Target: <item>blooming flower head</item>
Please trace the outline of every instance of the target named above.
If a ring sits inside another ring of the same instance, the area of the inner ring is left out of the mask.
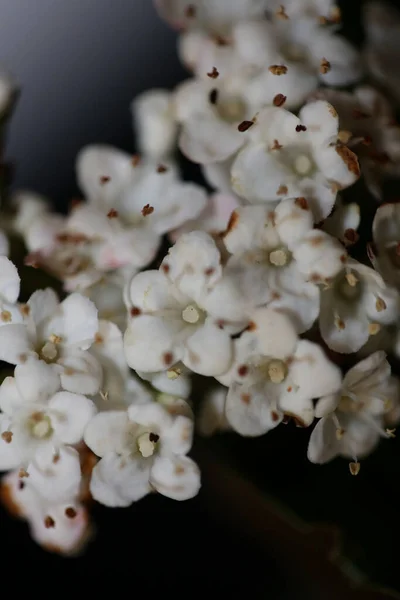
[[[127,295],[130,302],[131,319],[125,334],[125,353],[128,364],[137,371],[152,372],[167,370],[180,361],[187,367],[197,373],[208,375],[221,374],[229,369],[232,358],[232,328],[239,332],[247,323],[247,306],[234,278],[223,276],[219,250],[211,237],[203,232],[193,232],[181,236],[169,252],[158,271],[146,271],[135,276],[130,284]]]
[[[191,447],[193,427],[192,419],[187,416],[160,404],[154,402],[142,404],[133,404],[125,411],[111,411],[98,414],[88,425],[85,435],[85,442],[101,459],[92,472],[91,493],[96,500],[108,506],[127,506],[143,497],[153,489],[166,496],[178,500],[188,499],[197,494],[200,486],[199,472],[195,463],[186,456]]]
[[[343,247],[339,242],[322,231],[314,228],[312,213],[305,197],[282,200],[276,207],[270,205],[248,206],[235,209],[223,238],[228,251],[233,255],[228,261],[226,270],[233,269],[236,277],[240,279],[242,289],[246,290],[254,306],[268,305],[288,313],[293,319],[299,332],[308,330],[319,315],[320,296],[319,285],[326,285],[341,271],[346,254]]]
[[[39,359],[50,365],[60,379],[62,388],[71,392],[93,394],[97,392],[101,384],[101,369],[96,359],[87,352],[94,340],[98,328],[97,309],[91,301],[75,292],[60,303],[56,294],[51,288],[34,292],[26,304],[19,307],[20,320],[11,318],[0,329],[0,359],[12,364],[23,364],[31,359]]]
[[[235,343],[235,359],[232,369],[225,375],[218,378],[223,384],[229,386],[225,408],[226,418],[233,429],[243,435],[250,436],[262,435],[277,426],[282,420],[285,414],[296,419],[302,426],[309,426],[314,418],[313,399],[327,396],[336,392],[341,386],[341,374],[339,368],[328,360],[320,346],[306,340],[299,340],[293,325],[286,315],[268,308],[261,308],[255,311],[250,327]]]
[[[311,206],[315,221],[319,222],[328,216],[332,210],[338,190],[352,185],[361,175],[357,158],[345,145],[337,142],[338,128],[338,114],[328,102],[319,101],[305,105],[301,110],[299,118],[282,108],[273,107],[262,109],[248,131],[249,141],[239,153],[231,168],[233,190],[251,203],[276,202],[284,198],[297,197],[305,197]]]
[[[378,334],[383,326],[392,324],[397,320],[399,308],[399,295],[395,289],[385,284],[384,280],[375,270],[349,258],[333,281],[321,293],[321,302],[319,322],[321,334],[328,347],[337,352],[344,353],[356,352],[366,343],[370,337]]]
[[[398,405],[398,390],[391,376],[391,369],[384,352],[377,351],[351,368],[346,374],[343,380],[341,389],[334,395],[320,400],[316,407],[316,415],[320,420],[313,431],[310,440],[308,450],[308,456],[311,461],[317,463],[324,463],[330,461],[336,456],[342,456],[353,460],[356,465],[359,459],[369,454],[376,445],[381,437],[393,437],[393,431],[385,428],[385,415]]]
[[[0,444],[0,470],[6,470],[21,467],[31,470],[35,460],[39,460],[43,453],[51,452],[56,456],[59,449],[65,445],[74,445],[81,441],[85,427],[96,411],[93,402],[82,395],[60,390],[60,379],[57,373],[43,361],[30,361],[16,367],[14,377],[6,377],[0,388],[0,405],[2,412],[0,416],[1,437]],[[29,472],[33,480],[35,475]]]

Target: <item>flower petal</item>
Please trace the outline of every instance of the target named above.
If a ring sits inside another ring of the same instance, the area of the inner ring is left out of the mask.
[[[346,146],[338,144],[325,147],[318,146],[314,153],[314,159],[318,167],[322,172],[326,179],[330,181],[339,184],[340,188],[345,188],[355,183],[360,176],[361,172],[357,156],[350,150]]]
[[[49,408],[51,415],[52,424],[57,438],[64,444],[76,444],[82,440],[84,431],[91,418],[95,415],[96,411],[94,403],[83,395],[75,394],[66,391],[62,391],[55,394],[49,403]]]
[[[338,114],[334,107],[329,103],[323,100],[318,100],[307,104],[300,110],[299,117],[303,125],[307,127],[307,131],[308,135],[314,144],[321,145],[336,142],[339,126],[339,119]]]
[[[198,494],[201,485],[199,468],[193,460],[185,456],[177,456],[173,457],[161,456],[157,456],[151,469],[150,480],[151,485],[160,493],[165,496],[175,500],[187,500],[194,497]]]
[[[88,352],[77,350],[70,350],[67,352],[63,353],[55,365],[53,365],[56,371],[60,373],[61,384],[62,388],[70,392],[77,393],[81,393],[89,395],[93,395],[97,393],[101,387],[103,374],[101,366],[97,359]]]
[[[32,360],[17,366],[14,373],[16,386],[21,397],[25,403],[30,403],[47,404],[49,398],[55,394],[60,388],[60,377],[51,366],[40,360]]]
[[[270,399],[266,393],[263,385],[257,385],[249,386],[233,383],[229,389],[226,399],[225,412],[227,420],[231,427],[241,435],[254,437],[262,435],[274,428],[282,421],[283,413],[276,408],[275,398]]]
[[[321,464],[328,462],[334,458],[339,454],[339,443],[337,437],[337,427],[334,422],[330,417],[326,417],[319,420],[310,437],[307,453],[307,457],[312,463]]]
[[[286,315],[269,308],[258,308],[252,315],[252,321],[251,332],[245,334],[248,338],[252,337],[256,338],[259,353],[279,359],[283,359],[289,357],[295,349],[297,344],[297,336],[295,328],[291,321]]]
[[[81,471],[79,454],[75,449],[68,447],[61,447],[55,452],[51,445],[45,445],[38,448],[32,461],[29,465],[29,483],[42,498],[49,502],[64,502],[76,498],[79,492],[81,481]]]
[[[131,105],[131,110],[133,114],[135,127],[138,138],[138,145],[140,152],[157,160],[159,160],[166,156],[170,155],[174,148],[176,142],[177,124],[174,119],[172,101],[172,96],[170,91],[161,89],[152,89],[138,95]]]
[[[33,354],[27,328],[25,324],[10,324],[0,327],[0,360],[13,364],[18,364],[25,361],[29,354]]]
[[[113,507],[126,507],[134,502],[139,500],[151,491],[149,480],[151,461],[137,457],[121,457],[115,454],[106,454],[93,469],[90,485],[90,490],[93,498],[97,501],[106,506]]]
[[[161,404],[154,402],[147,403],[138,405],[134,404],[128,407],[128,412],[129,420],[134,423],[144,427],[155,433],[162,434],[170,428],[173,424],[173,419],[169,413]]]
[[[194,372],[202,375],[209,376],[221,375],[227,371],[232,363],[233,355],[233,351],[232,342],[229,334],[210,321],[208,321],[187,339],[184,354],[182,358],[183,363]]]
[[[0,298],[11,304],[15,303],[18,299],[20,288],[20,278],[16,266],[5,256],[0,256]]]
[[[78,293],[73,293],[66,298],[59,306],[57,311],[46,324],[45,331],[46,338],[53,334],[62,337],[62,344],[66,346],[74,346],[83,350],[88,349],[92,343],[98,330],[98,324],[97,309],[93,302],[84,296]]]
[[[103,457],[107,454],[112,453],[121,454],[127,447],[127,435],[129,423],[127,411],[118,411],[110,410],[96,415],[92,418],[86,427],[84,434],[84,440],[87,446],[98,456]]]

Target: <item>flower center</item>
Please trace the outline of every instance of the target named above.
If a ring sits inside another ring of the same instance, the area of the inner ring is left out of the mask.
[[[295,158],[294,163],[294,169],[298,175],[303,176],[307,176],[312,172],[313,168],[313,163],[311,159],[305,154],[301,154]]]
[[[52,334],[49,338],[44,344],[39,351],[40,358],[47,363],[51,363],[58,358],[58,350],[57,346],[61,343],[61,339],[58,335]]]
[[[269,252],[268,259],[271,264],[277,267],[282,267],[288,264],[290,260],[290,252],[285,248],[279,248]]]
[[[191,304],[187,305],[182,311],[182,317],[184,321],[190,324],[197,324],[200,319],[202,315],[202,311],[199,310],[195,305]]]
[[[229,123],[233,123],[243,121],[246,114],[246,108],[244,102],[239,99],[235,98],[228,100],[223,100],[217,103],[217,110],[219,115],[221,119]]]
[[[279,384],[283,382],[286,377],[288,372],[287,365],[282,360],[274,359],[268,363],[267,372],[271,382]]]
[[[152,457],[156,448],[156,444],[158,443],[159,437],[158,435],[152,432],[146,432],[139,436],[137,442],[139,451],[144,458]]]
[[[30,417],[28,422],[28,426],[32,436],[38,439],[45,439],[49,438],[53,434],[53,430],[50,418],[46,414],[42,412],[34,412]]]

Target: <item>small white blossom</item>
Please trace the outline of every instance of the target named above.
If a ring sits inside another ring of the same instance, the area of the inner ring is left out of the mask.
[[[352,259],[348,259],[340,272],[330,284],[321,291],[321,301],[319,323],[321,334],[328,347],[337,352],[344,353],[356,352],[368,341],[369,337],[378,334],[382,326],[389,325],[397,320],[399,308],[399,296],[396,290],[386,285],[383,279],[375,270]]]
[[[175,149],[177,132],[177,123],[175,119],[171,92],[161,89],[152,89],[143,93],[136,97],[131,106],[134,122],[134,128],[137,134],[139,152],[156,161],[161,161],[169,157]]]
[[[232,183],[234,191],[252,203],[276,202],[284,198],[297,197],[305,197],[310,203],[316,223],[327,217],[332,210],[338,190],[352,185],[361,175],[357,158],[345,145],[337,144],[338,126],[338,117],[334,108],[325,101],[317,101],[306,105],[301,109],[299,118],[282,108],[272,107],[263,109],[258,115],[256,121],[248,133],[250,140],[239,153],[232,167]]]
[[[35,466],[35,461],[41,461],[44,452],[46,461],[48,452],[55,454],[63,445],[74,445],[81,441],[85,427],[96,411],[93,402],[84,396],[60,390],[60,379],[56,372],[48,365],[42,361],[31,361],[16,367],[14,377],[7,377],[0,387],[0,407],[2,411],[0,418],[1,437],[0,444],[0,471],[22,467],[27,468],[32,479],[40,476],[40,471]],[[62,461],[61,468],[66,463]]]
[[[128,293],[131,319],[125,335],[125,353],[128,364],[137,371],[152,372],[167,370],[180,361],[187,367],[197,373],[208,375],[222,374],[230,367],[232,352],[231,326],[239,332],[247,322],[247,308],[243,295],[237,285],[234,277],[224,277],[218,249],[211,237],[202,231],[182,235],[164,260],[159,271],[148,271],[136,275],[131,282]]]
[[[143,497],[153,489],[164,495],[177,500],[189,499],[197,494],[200,487],[199,471],[195,463],[186,456],[191,447],[193,431],[192,419],[180,414],[172,413],[164,406],[153,402],[140,405],[131,405],[127,411],[113,411],[101,413],[92,419],[85,432],[85,442],[101,459],[93,471],[90,488],[93,496],[96,500],[108,506],[127,506]]]
[[[247,291],[249,301],[255,306],[269,305],[287,313],[292,317],[298,331],[303,332],[309,329],[319,314],[320,297],[319,284],[326,284],[333,279],[342,268],[346,254],[342,245],[335,239],[320,230],[314,229],[313,217],[306,198],[285,199],[276,206],[247,206],[236,209],[233,213],[227,230],[224,234],[224,241],[228,251],[233,255],[228,261],[226,270],[233,269],[236,277],[240,278],[241,288]]]
[[[320,398],[335,393],[341,386],[341,374],[339,368],[328,360],[320,346],[306,340],[298,340],[293,324],[285,315],[268,308],[259,308],[254,314],[250,331],[245,332],[235,343],[235,362],[229,373],[217,379],[229,387],[225,408],[227,420],[234,430],[244,436],[259,436],[274,428],[282,421],[284,414],[293,417],[303,426],[310,426],[314,417],[313,399]]]
[[[316,410],[316,415],[320,420],[311,434],[308,450],[308,458],[315,463],[325,463],[339,455],[357,461],[371,452],[381,437],[391,437],[392,432],[385,429],[385,416],[394,406],[398,405],[398,393],[395,382],[391,376],[391,369],[384,352],[379,351],[374,353],[350,369],[344,377],[341,390],[329,398],[324,398],[317,403]]]
[[[49,364],[60,377],[62,387],[71,392],[93,394],[97,392],[101,384],[101,369],[96,359],[87,352],[94,340],[98,327],[97,309],[91,301],[76,293],[69,295],[61,304],[54,290],[50,289],[35,291],[26,304],[20,307],[19,314],[24,315],[23,322],[11,320],[0,327],[0,359],[13,364],[23,364],[30,358],[40,359]]]

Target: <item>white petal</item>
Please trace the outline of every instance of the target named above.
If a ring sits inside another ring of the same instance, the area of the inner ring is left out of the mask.
[[[145,459],[126,457],[128,458],[121,457],[115,454],[107,454],[93,469],[90,485],[90,490],[93,498],[97,501],[106,506],[115,507],[125,507],[140,499],[150,492],[149,478],[151,462]]]
[[[382,351],[377,351],[358,363],[347,372],[343,381],[343,389],[354,391],[355,393],[363,391],[382,384],[383,383],[388,381],[391,374],[391,368],[389,363],[386,358],[386,353]]]
[[[128,365],[135,370],[147,372],[152,372],[164,370],[182,359],[183,353],[183,347],[179,337],[184,327],[182,319],[164,318],[145,315],[141,315],[131,321],[124,335],[124,343],[125,355]]]
[[[128,411],[128,415],[131,422],[142,426],[156,433],[161,434],[169,429],[173,424],[173,420],[170,414],[162,405],[155,402],[147,403],[146,404],[129,406]]]
[[[21,396],[17,387],[15,377],[7,376],[3,381],[0,387],[0,408],[3,413],[10,416],[16,411],[24,405],[25,401]]]
[[[326,101],[318,100],[319,101],[309,103],[304,106],[299,113],[299,117],[303,125],[307,127],[307,131],[310,138],[315,144],[328,144],[335,141],[336,143],[339,125],[339,119],[338,114],[334,107]]]
[[[14,373],[16,385],[19,393],[25,403],[33,403],[46,404],[51,396],[52,396],[60,389],[60,377],[51,366],[42,361],[33,360],[17,366]]]
[[[74,346],[84,350],[89,348],[93,341],[98,330],[97,308],[89,299],[77,293],[73,293],[64,300],[60,305],[56,313],[46,325],[46,330],[49,336],[53,334],[61,336],[63,345],[68,346]]]
[[[0,471],[4,471],[17,468],[24,463],[27,457],[26,449],[17,431],[13,431],[11,442],[8,442],[0,436]],[[10,420],[8,416],[0,413],[0,434],[10,430]]]
[[[285,244],[291,251],[295,246],[313,227],[314,223],[312,211],[307,201],[303,198],[297,199],[293,198],[283,200],[279,203],[274,212],[275,227],[281,241],[284,245]]]
[[[172,426],[164,431],[161,440],[161,447],[163,453],[179,455],[186,455],[192,448],[194,423],[192,418],[182,415],[177,415],[173,420]]]
[[[32,320],[35,327],[41,332],[43,327],[44,322],[56,312],[60,304],[60,302],[56,293],[52,288],[46,288],[48,289],[35,291],[30,297],[28,301],[29,311],[29,316]]]
[[[210,321],[206,321],[204,325],[186,340],[185,353],[181,361],[194,372],[208,376],[212,376],[221,375],[228,370],[232,362],[233,356],[232,342],[229,334]]]
[[[171,284],[161,271],[149,270],[140,273],[134,276],[127,288],[127,298],[130,307],[136,308],[143,312],[150,313],[165,309],[171,309],[176,308],[177,304],[175,299],[171,292]]]
[[[157,456],[151,469],[150,482],[153,487],[160,493],[165,496],[175,500],[187,500],[197,495],[201,487],[200,472],[195,462],[186,456],[179,456],[171,457]]]
[[[269,356],[280,359],[290,356],[296,347],[297,343],[297,336],[295,328],[291,321],[287,316],[269,308],[260,308],[253,313],[251,319],[253,324],[251,332],[246,335],[256,337],[260,353]]]
[[[236,127],[221,120],[213,116],[204,115],[193,116],[185,123],[179,141],[179,146],[183,154],[196,163],[205,164],[224,161],[234,154],[243,144],[246,140],[244,135],[238,131]]]
[[[328,462],[339,454],[339,443],[337,437],[337,427],[331,418],[327,417],[320,420],[315,427],[310,437],[307,453],[308,458],[312,463],[321,464]]]
[[[340,393],[322,397],[316,402],[315,409],[315,417],[319,419],[320,418],[326,417],[332,414],[336,409],[340,401]]]
[[[249,436],[253,437],[262,435],[274,428],[282,421],[283,413],[276,409],[276,402],[271,402],[266,393],[263,385],[246,386],[240,384],[234,383],[229,389],[226,399],[225,411],[228,422],[235,431],[244,436]]]
[[[121,330],[113,322],[105,320],[99,320],[99,329],[96,335],[95,342],[92,346],[90,351],[102,365],[104,369],[116,369],[123,375],[127,374],[127,366],[124,354],[123,337]]]
[[[89,395],[93,395],[97,393],[101,387],[103,374],[101,365],[95,357],[88,352],[73,349],[64,353],[53,367],[60,373],[61,384],[62,388],[70,392],[77,393],[81,393]]]
[[[314,151],[314,159],[317,165],[327,180],[334,182],[345,188],[355,183],[360,176],[361,172],[357,156],[344,145],[334,145],[325,147],[317,147]]]
[[[343,262],[346,257],[346,252],[340,242],[323,231],[315,229],[307,233],[293,251],[293,255],[296,261],[299,271],[308,279],[317,283],[324,281],[333,279],[343,268]]]
[[[84,396],[64,391],[55,394],[49,403],[49,408],[51,415],[52,424],[57,438],[64,444],[76,444],[82,440],[84,431],[91,418],[95,415],[96,411],[94,403]]]
[[[81,471],[79,454],[75,449],[68,447],[62,447],[57,450],[57,453],[48,445],[39,448],[36,452],[34,459],[29,466],[29,482],[40,496],[50,502],[64,502],[74,498],[78,495],[81,482]]]
[[[260,248],[269,248],[273,249],[278,246],[280,241],[277,233],[273,225],[274,208],[272,204],[264,206],[245,206],[237,208],[230,217],[227,229],[224,233],[224,242],[228,251],[232,254],[242,254],[250,250]]]
[[[0,360],[13,364],[18,364],[24,361],[33,352],[30,341],[26,325],[20,324],[9,324],[0,327]]]
[[[5,256],[0,256],[0,298],[12,304],[16,302],[18,298],[20,289],[20,277],[17,269],[13,263]]]
[[[134,117],[134,125],[137,133],[140,152],[157,159],[156,160],[168,155],[173,151],[176,139],[177,128],[177,124],[174,119],[173,112],[171,92],[161,89],[152,89],[137,96],[131,105],[131,109]]]
[[[126,411],[116,411],[110,410],[110,411],[99,413],[92,418],[86,427],[84,434],[84,440],[86,444],[97,456],[104,457],[106,454],[114,452],[120,455],[127,446],[127,437],[129,421],[128,416]]]
[[[170,370],[157,373],[150,373],[136,372],[143,379],[150,382],[154,388],[164,393],[173,395],[182,398],[188,398],[191,392],[191,381],[188,370],[181,364],[173,366]],[[1,397],[1,387],[0,389],[0,399]]]

